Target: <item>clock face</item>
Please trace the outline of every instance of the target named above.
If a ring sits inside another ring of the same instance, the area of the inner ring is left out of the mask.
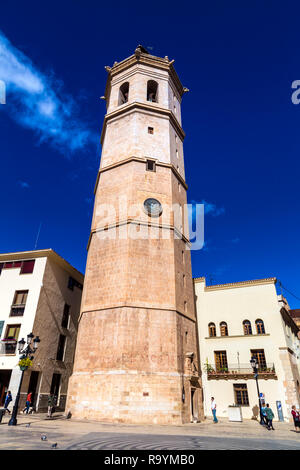
[[[161,203],[157,200],[153,198],[149,198],[144,201],[144,209],[146,213],[150,216],[154,217],[158,217],[162,212],[162,207]]]

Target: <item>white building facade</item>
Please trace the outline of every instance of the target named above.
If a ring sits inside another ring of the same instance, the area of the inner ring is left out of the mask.
[[[83,279],[83,275],[51,249],[25,252],[0,254],[0,406],[3,406],[5,397],[8,390],[12,392],[13,399],[12,406],[17,393],[21,374],[18,364],[19,359],[18,342],[22,337],[26,340],[28,334],[32,332],[36,336],[40,336],[40,346],[34,357],[33,366],[25,372],[22,386],[20,407],[25,400],[28,392],[32,391],[35,410],[46,409],[48,395],[51,391],[57,396],[58,404],[64,410],[69,375],[71,374],[77,333],[77,325],[80,307]]]
[[[241,407],[243,419],[254,419],[259,417],[259,406],[257,386],[250,363],[250,358],[255,357],[258,363],[258,384],[262,402],[268,403],[273,410],[276,419],[291,420],[291,405],[300,405],[299,386],[299,349],[298,328],[289,314],[289,307],[283,297],[277,295],[274,278],[219,285],[206,286],[205,278],[194,279],[196,300],[201,364],[204,395],[204,410],[207,417],[211,417],[211,397],[214,397],[217,404],[217,417],[228,417],[229,406],[237,405]]]

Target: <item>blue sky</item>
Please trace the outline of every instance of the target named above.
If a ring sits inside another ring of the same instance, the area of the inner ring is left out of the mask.
[[[230,1],[191,2],[184,5],[173,2],[106,2],[68,0],[45,2],[12,0],[1,4],[0,41],[0,78],[7,83],[6,105],[0,105],[1,200],[0,252],[29,250],[34,248],[38,231],[41,225],[38,248],[53,248],[80,270],[84,271],[93,204],[93,191],[101,153],[99,139],[106,105],[98,98],[103,95],[107,75],[103,67],[130,56],[139,42],[150,49],[153,54],[175,60],[175,67],[183,83],[191,91],[184,96],[182,107],[183,127],[186,133],[184,148],[189,201],[206,202],[204,249],[192,252],[193,272],[194,277],[205,275],[215,283],[220,283],[276,276],[290,292],[300,298],[299,275],[299,236],[300,106],[292,103],[292,81],[300,80],[299,25],[300,4],[296,2],[253,1],[238,2]],[[300,301],[285,292],[291,307],[300,308]]]

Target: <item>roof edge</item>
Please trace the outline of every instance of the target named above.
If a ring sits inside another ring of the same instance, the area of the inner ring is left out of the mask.
[[[278,281],[276,277],[270,277],[272,278],[267,278],[251,280],[241,281],[232,283],[228,283],[216,285],[205,286],[205,291],[217,290],[222,289],[226,289],[244,287],[260,285],[267,284],[274,284]],[[206,282],[205,281],[205,277],[194,278],[194,283]]]
[[[77,275],[80,279],[84,280],[84,274],[79,271],[53,249],[49,248],[49,249],[34,250],[19,252],[0,253],[0,262],[19,260],[23,260],[35,258],[44,258],[42,257],[52,258],[56,262],[64,267],[67,271],[72,273],[73,275]]]

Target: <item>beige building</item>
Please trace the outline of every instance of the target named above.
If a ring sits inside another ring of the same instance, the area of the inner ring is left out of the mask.
[[[298,328],[289,314],[289,307],[285,299],[276,293],[275,278],[264,279],[227,284],[206,286],[205,278],[194,279],[195,288],[202,375],[204,394],[204,405],[205,415],[211,417],[210,398],[214,397],[217,404],[217,417],[228,417],[228,405],[241,405],[243,418],[251,419],[259,415],[257,388],[250,362],[251,356],[257,359],[259,372],[258,379],[259,389],[265,402],[269,403],[275,414],[275,420],[279,417],[277,407],[281,405],[284,420],[291,420],[291,405],[300,406],[299,345]]]
[[[49,392],[54,393],[58,399],[58,408],[64,411],[69,377],[72,371],[83,282],[83,275],[52,250],[48,249],[35,251],[0,254],[0,405],[2,407],[7,390],[12,392],[13,399],[16,398],[21,373],[18,364],[19,358],[17,342],[22,338],[27,339],[27,335],[32,332],[41,339],[39,347],[34,357],[33,366],[25,372],[21,392],[20,409],[22,409],[26,396],[30,390],[33,394],[33,404],[37,411],[46,410]]]
[[[128,423],[180,423],[200,420],[202,414],[195,309],[188,237],[183,215],[175,219],[170,212],[173,204],[182,209],[186,202],[186,188],[183,151],[184,132],[181,126],[181,100],[185,91],[175,71],[173,61],[151,55],[140,45],[130,57],[105,69],[108,73],[105,97],[107,109],[101,137],[102,149],[101,163],[96,184],[94,211],[88,249],[88,255],[73,375],[70,380],[67,407],[74,417]]]

